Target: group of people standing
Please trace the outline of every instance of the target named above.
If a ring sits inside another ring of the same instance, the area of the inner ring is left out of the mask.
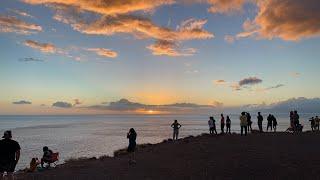
[[[252,131],[252,122],[250,113],[246,112],[242,112],[239,119],[240,119],[241,135],[247,135],[247,133],[248,131]],[[226,116],[226,120],[223,114],[221,114],[221,119],[220,123],[221,127],[221,131],[222,135],[224,132],[225,134],[224,127],[226,127],[226,133],[232,134],[231,133],[231,120],[229,116]],[[209,129],[210,134],[217,134],[216,126],[215,122],[216,122],[213,116],[211,116],[208,121]],[[259,111],[258,116],[258,125],[261,132],[262,132],[262,124],[263,118]]]
[[[274,115],[270,114],[269,114],[267,118],[267,131],[268,131],[270,127],[270,131],[272,131],[272,128],[275,132],[278,124],[277,121],[277,120]]]
[[[221,128],[221,133],[225,133],[224,129],[225,129],[226,126],[226,133],[231,133],[231,120],[229,116],[226,116],[226,120],[223,114],[221,114],[220,126]],[[208,123],[209,127],[209,130],[210,134],[217,134],[216,125],[215,123],[216,121],[213,116],[210,116],[209,119]]]

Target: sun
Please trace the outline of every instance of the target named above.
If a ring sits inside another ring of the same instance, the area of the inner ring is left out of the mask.
[[[155,111],[151,110],[146,111],[151,114],[154,113],[154,112]]]

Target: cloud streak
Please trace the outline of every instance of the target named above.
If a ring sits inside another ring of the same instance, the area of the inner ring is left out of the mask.
[[[26,40],[24,43],[25,46],[32,47],[30,48],[36,49],[44,53],[55,53],[57,49],[54,44],[48,43],[41,43],[36,41],[30,40]]]
[[[100,110],[123,111],[146,111],[151,110],[156,111],[175,112],[179,111],[198,110],[209,110],[219,106],[220,107],[224,104],[215,101],[212,105],[200,105],[192,103],[179,103],[160,105],[155,105],[145,104],[134,102],[132,102],[126,99],[120,99],[119,101],[111,102],[107,104],[91,106],[87,107],[87,108],[91,109]]]
[[[12,102],[12,104],[19,105],[28,105],[32,104],[32,102],[24,100],[22,100],[18,101]]]
[[[42,62],[45,60],[41,59],[29,57],[25,57],[27,58],[20,58],[19,61],[24,62]]]
[[[34,18],[34,16],[33,16],[28,13],[21,10],[15,9],[11,9],[9,10],[16,14],[24,17]]]
[[[42,31],[42,27],[36,24],[29,23],[16,18],[17,17],[12,16],[0,15],[0,32],[8,33],[9,32],[26,35],[31,34],[37,33]]]
[[[126,14],[134,12],[139,11],[149,12],[160,6],[173,4],[177,1],[173,0],[120,0],[122,1],[116,0],[101,0],[97,1],[89,0],[21,0],[24,2],[30,4],[37,5],[41,4],[48,5],[56,5],[54,6],[60,5],[67,6],[79,9],[79,10],[84,11],[96,13],[104,15],[109,15],[114,16],[112,15]]]
[[[118,56],[118,53],[109,49],[103,48],[88,48],[85,50],[90,51],[96,53],[98,55],[103,57],[114,58]]]

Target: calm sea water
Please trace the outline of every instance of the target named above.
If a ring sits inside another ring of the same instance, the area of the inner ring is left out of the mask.
[[[16,169],[21,169],[27,167],[32,157],[41,157],[42,153],[42,147],[47,146],[54,151],[60,152],[60,163],[69,158],[90,157],[98,157],[104,155],[112,156],[114,151],[127,146],[128,142],[126,138],[126,134],[130,127],[135,128],[138,134],[137,143],[158,143],[165,139],[171,138],[172,132],[170,125],[175,118],[183,125],[180,131],[180,137],[185,137],[191,135],[197,135],[208,132],[208,116],[204,115],[96,115],[92,116],[0,116],[0,132],[2,135],[5,130],[11,129],[13,133],[13,139],[17,140],[20,144],[22,149],[21,154],[21,159]],[[289,120],[287,114],[276,114],[278,121],[278,131],[285,131],[289,125]],[[301,118],[301,123],[305,125],[304,131],[310,129],[310,124],[308,119],[315,114],[300,114]],[[239,124],[238,115],[231,115],[232,127],[232,132],[239,132]],[[252,115],[253,124],[253,128],[257,130],[256,115]],[[219,134],[220,120],[218,115],[214,117],[217,121],[217,128]],[[266,126],[266,119],[263,124]]]

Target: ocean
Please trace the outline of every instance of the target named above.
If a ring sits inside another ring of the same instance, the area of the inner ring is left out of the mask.
[[[203,133],[208,133],[208,115],[82,115],[80,116],[0,116],[0,132],[2,135],[5,130],[12,130],[13,135],[13,139],[18,141],[21,147],[21,158],[16,169],[23,169],[28,166],[31,158],[36,157],[41,158],[42,154],[42,147],[47,146],[55,152],[60,152],[60,159],[59,163],[63,163],[66,159],[85,157],[97,157],[105,155],[112,156],[114,151],[128,146],[128,141],[125,136],[130,128],[135,128],[138,134],[137,141],[138,144],[147,143],[157,143],[172,137],[172,130],[170,126],[174,119],[177,119],[182,126],[180,133],[180,137],[185,137],[191,135],[199,135]],[[285,131],[289,125],[289,119],[287,114],[276,114],[278,122],[278,131]],[[309,118],[316,114],[300,114],[301,122],[304,126],[304,130],[310,130]],[[239,132],[239,115],[230,115],[232,123],[231,128],[232,132]],[[215,115],[216,122],[218,133],[220,132],[220,115]],[[252,114],[253,128],[257,130],[256,115]],[[266,128],[266,115],[264,115],[264,128]]]

